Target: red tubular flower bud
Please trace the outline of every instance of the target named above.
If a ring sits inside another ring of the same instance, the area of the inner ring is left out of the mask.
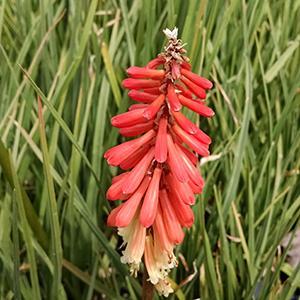
[[[163,70],[154,70],[149,68],[137,67],[134,66],[127,69],[127,72],[130,77],[138,79],[146,78],[155,79],[162,79],[165,75],[165,71]]]
[[[204,182],[202,177],[199,172],[195,166],[186,154],[182,151],[180,147],[176,144],[175,146],[179,155],[180,155],[184,163],[183,164],[186,170],[186,172],[188,175],[188,176],[193,183],[197,185],[202,186],[204,185]]]
[[[168,157],[168,164],[172,172],[180,182],[184,182],[188,180],[188,176],[185,170],[182,159],[178,154],[177,150],[171,136],[168,133],[167,137]]]
[[[123,175],[120,179],[113,183],[109,189],[108,189],[106,194],[106,198],[110,200],[121,200],[125,199],[127,195],[124,195],[122,191],[122,187],[124,183],[128,177],[129,175],[129,171],[128,173],[124,173],[125,175],[121,174]]]
[[[120,227],[124,227],[129,225],[133,218],[140,203],[148,187],[151,177],[147,176],[145,176],[145,177],[140,185],[133,195],[120,206],[121,208],[117,213],[115,217],[115,226]]]
[[[120,168],[124,170],[127,170],[135,167],[144,157],[148,152],[150,147],[150,145],[145,145],[137,150],[134,154],[129,157],[124,161],[120,164]]]
[[[184,237],[184,233],[179,222],[174,210],[170,201],[167,193],[165,189],[164,189],[162,190],[161,190],[159,195],[160,199],[160,203],[162,210],[162,211],[164,218],[164,222],[167,232],[169,239],[175,244],[180,244],[182,241]]]
[[[160,81],[156,80],[146,79],[140,79],[126,78],[128,79],[124,79],[122,83],[125,88],[136,90],[149,88],[158,87],[161,85]]]
[[[156,140],[155,149],[155,159],[160,163],[164,163],[167,159],[168,148],[167,147],[167,119],[165,118],[161,118],[159,123],[159,127]]]
[[[199,169],[198,156],[209,156],[210,137],[200,129],[181,112],[182,105],[204,117],[213,117],[214,111],[206,106],[201,99],[206,98],[206,90],[212,89],[212,82],[192,72],[181,41],[176,38],[177,30],[164,30],[169,40],[164,52],[143,67],[132,66],[126,71],[130,77],[122,81],[123,87],[130,89],[128,96],[132,99],[141,103],[131,105],[128,112],[117,115],[111,119],[111,124],[119,129],[119,133],[126,137],[134,137],[129,141],[125,142],[106,151],[104,155],[109,165],[116,166],[128,171],[113,178],[112,183],[106,195],[109,200],[124,200],[119,206],[111,211],[108,218],[108,226],[118,227],[118,233],[123,238],[125,247],[121,261],[129,264],[133,274],[137,274],[142,258],[148,272],[150,282],[155,285],[158,292],[167,296],[172,290],[166,276],[177,264],[173,249],[177,244],[181,243],[184,237],[183,227],[192,227],[194,220],[194,215],[191,207],[195,202],[195,194],[202,193],[204,182]]]
[[[142,104],[135,104],[131,105],[128,109],[128,111],[130,111],[138,109],[144,109],[148,107],[150,105],[148,104],[144,104],[140,103]]]
[[[120,128],[119,133],[124,136],[127,137],[131,137],[139,135],[148,131],[152,129],[154,125],[154,124],[153,120],[152,120],[145,123],[138,124],[128,127]]]
[[[106,158],[109,164],[113,166],[117,166],[120,164],[136,151],[142,146],[147,143],[155,136],[155,132],[154,130],[150,130],[150,131],[146,133],[142,136],[134,140],[123,143],[110,149],[104,154],[104,158]]]
[[[153,87],[151,88],[146,88],[142,89],[144,90],[144,92],[154,95],[158,95],[155,97],[155,100],[159,94],[160,95],[161,94],[160,87]]]
[[[206,145],[202,143],[191,135],[190,135],[182,129],[177,125],[175,125],[171,128],[175,131],[173,132],[178,135],[183,141],[185,143],[190,147],[196,152],[202,156],[204,157],[209,155],[209,152]]]
[[[194,165],[196,165],[198,163],[198,159],[196,155],[188,149],[182,145],[178,143],[176,143],[177,145],[181,150],[189,159],[193,164]]]
[[[189,88],[191,92],[201,99],[205,99],[206,97],[206,93],[204,89],[198,86],[194,83],[184,76],[181,76],[181,81],[185,84],[187,88]]]
[[[189,228],[193,225],[194,221],[194,215],[192,210],[189,205],[186,204],[181,201],[175,193],[175,191],[173,191],[169,190],[169,198],[172,199],[172,206],[179,221],[182,226],[185,227]]]
[[[156,99],[157,97],[157,96],[152,94],[139,91],[135,90],[130,90],[128,94],[129,97],[134,100],[137,101],[145,103],[150,103]]]
[[[197,133],[193,136],[195,137],[200,141],[205,144],[210,144],[211,142],[211,138],[205,133],[200,129],[198,129]]]
[[[172,245],[168,236],[167,232],[163,219],[162,211],[161,210],[160,205],[158,205],[156,217],[154,222],[153,225],[154,234],[155,240],[157,240],[158,245],[161,250],[165,250],[166,249],[168,251],[172,250]]]
[[[153,175],[145,196],[144,199],[140,214],[140,221],[143,226],[147,228],[151,226],[153,223],[156,215],[158,203],[159,187],[160,179],[162,171],[162,169],[160,168],[155,168]]]
[[[161,65],[165,63],[165,59],[161,57],[158,57],[154,59],[149,62],[146,67],[152,69],[154,69]]]
[[[116,183],[117,182],[122,179],[122,178],[128,174],[127,172],[123,173],[122,173],[112,178],[112,184]]]
[[[111,211],[110,215],[108,217],[107,221],[107,225],[112,227],[112,226],[116,227],[117,226],[116,223],[116,219],[117,215],[120,211],[122,208],[122,206],[118,206],[120,207],[117,207]]]
[[[183,129],[190,134],[196,134],[198,130],[198,127],[182,114],[183,113],[177,112],[173,112],[173,115],[175,120],[180,126]]]
[[[187,70],[191,70],[191,64],[187,62],[184,62],[181,64],[182,68],[183,68]]]
[[[169,84],[168,87],[168,94],[167,92],[168,100],[169,102],[172,110],[174,111],[178,111],[180,110],[182,106],[179,101],[177,96],[173,85],[171,84]]]
[[[197,113],[205,117],[210,117],[214,116],[214,111],[210,108],[205,105],[199,101],[189,99],[189,98],[182,96],[184,95],[179,95],[178,97],[181,104],[187,107]]]
[[[193,93],[179,84],[176,84],[175,87],[180,91],[179,95],[182,95],[188,98],[193,99]]]
[[[181,72],[182,76],[183,75],[199,86],[204,89],[210,89],[213,87],[213,83],[207,79],[196,74],[184,68],[183,68]]]
[[[122,190],[123,194],[130,194],[134,192],[140,184],[146,174],[147,171],[150,164],[154,157],[154,148],[151,148],[148,152],[131,171],[128,176],[125,180],[122,186]]]
[[[168,183],[171,190],[173,190],[177,196],[179,200],[188,205],[193,205],[195,202],[194,194],[193,193],[187,182],[181,182],[174,176],[168,176]]]
[[[190,187],[194,194],[201,194],[204,186],[202,185],[197,185],[192,181],[188,181],[188,183]]]
[[[121,128],[132,126],[137,124],[146,122],[147,120],[144,116],[143,114],[144,110],[140,109],[137,109],[112,117],[111,122],[114,127]]]
[[[147,120],[152,120],[156,115],[159,110],[163,104],[165,99],[165,95],[161,94],[162,95],[158,96],[156,100],[154,101],[144,110],[143,115]]]

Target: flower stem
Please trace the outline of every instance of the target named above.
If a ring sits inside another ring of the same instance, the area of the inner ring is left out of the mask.
[[[143,278],[142,295],[142,300],[151,300],[153,299],[154,287],[152,283],[148,280],[148,273],[146,268],[144,268]]]

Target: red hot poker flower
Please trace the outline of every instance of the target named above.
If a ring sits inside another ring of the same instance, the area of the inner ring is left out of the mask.
[[[118,232],[123,238],[126,246],[121,261],[130,265],[131,274],[136,275],[143,257],[149,275],[149,279],[161,295],[167,296],[172,290],[167,276],[170,270],[178,264],[173,253],[174,246],[182,242],[184,235],[183,227],[189,228],[193,225],[194,219],[193,210],[189,207],[195,203],[195,195],[202,192],[204,182],[197,165],[198,160],[195,152],[201,156],[208,156],[211,139],[184,115],[181,110],[184,106],[204,117],[212,117],[215,112],[204,103],[206,91],[212,88],[213,84],[207,79],[193,73],[181,41],[177,37],[177,28],[172,31],[167,29],[164,31],[169,40],[164,52],[150,62],[144,67],[130,67],[127,71],[129,77],[123,81],[123,86],[130,90],[128,94],[130,98],[140,103],[130,106],[129,111],[116,116],[111,119],[112,125],[118,128],[121,135],[128,137],[138,137],[110,149],[103,155],[111,166],[120,166],[126,172],[113,178],[113,182],[107,193],[107,199],[112,200],[123,200],[121,205],[112,210],[108,218],[108,225],[118,227]]]

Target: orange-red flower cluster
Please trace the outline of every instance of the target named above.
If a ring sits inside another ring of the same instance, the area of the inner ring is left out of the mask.
[[[108,218],[108,225],[118,227],[119,234],[123,237],[126,247],[123,253],[122,262],[130,264],[132,273],[136,273],[143,257],[151,281],[161,294],[168,295],[172,290],[167,278],[169,270],[178,264],[173,253],[174,246],[182,242],[184,235],[183,227],[190,228],[195,220],[191,207],[195,202],[195,195],[202,192],[204,182],[197,165],[198,161],[197,153],[201,156],[209,156],[210,137],[200,129],[182,113],[182,108],[186,107],[204,117],[213,117],[214,111],[205,105],[206,91],[212,88],[213,84],[207,79],[193,73],[180,40],[173,35],[169,36],[169,42],[164,52],[150,62],[144,67],[130,67],[127,71],[129,77],[123,81],[123,86],[129,90],[128,97],[140,103],[131,105],[128,111],[111,118],[112,125],[118,128],[121,135],[128,137],[137,137],[112,148],[107,151],[104,156],[110,165],[117,166],[127,171],[113,178],[112,184],[107,193],[107,199],[112,200],[124,200],[122,204],[112,210]]]

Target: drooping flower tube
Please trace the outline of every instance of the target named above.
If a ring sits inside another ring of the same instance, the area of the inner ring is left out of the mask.
[[[108,201],[123,200],[122,204],[113,209],[108,218],[108,226],[118,227],[118,233],[123,239],[125,247],[121,261],[130,265],[130,270],[133,275],[137,274],[140,264],[144,262],[150,281],[161,295],[167,296],[173,291],[168,278],[168,272],[178,264],[173,251],[175,246],[181,243],[184,238],[184,228],[190,228],[194,222],[194,215],[191,207],[195,202],[195,194],[202,193],[204,181],[200,173],[198,163],[198,156],[209,156],[210,137],[184,115],[182,108],[185,107],[197,113],[202,117],[212,117],[215,112],[205,104],[206,93],[213,87],[212,82],[192,72],[192,68],[185,53],[181,40],[177,39],[177,27],[172,32],[168,29],[164,30],[169,42],[162,53],[152,60],[144,67],[131,67],[126,71],[129,77],[123,81],[123,87],[129,89],[128,96],[139,103],[130,106],[129,111],[115,116],[111,120],[112,125],[119,129],[120,134],[131,139],[106,151],[104,155],[110,165],[117,166],[126,171],[115,177],[107,193]]]

